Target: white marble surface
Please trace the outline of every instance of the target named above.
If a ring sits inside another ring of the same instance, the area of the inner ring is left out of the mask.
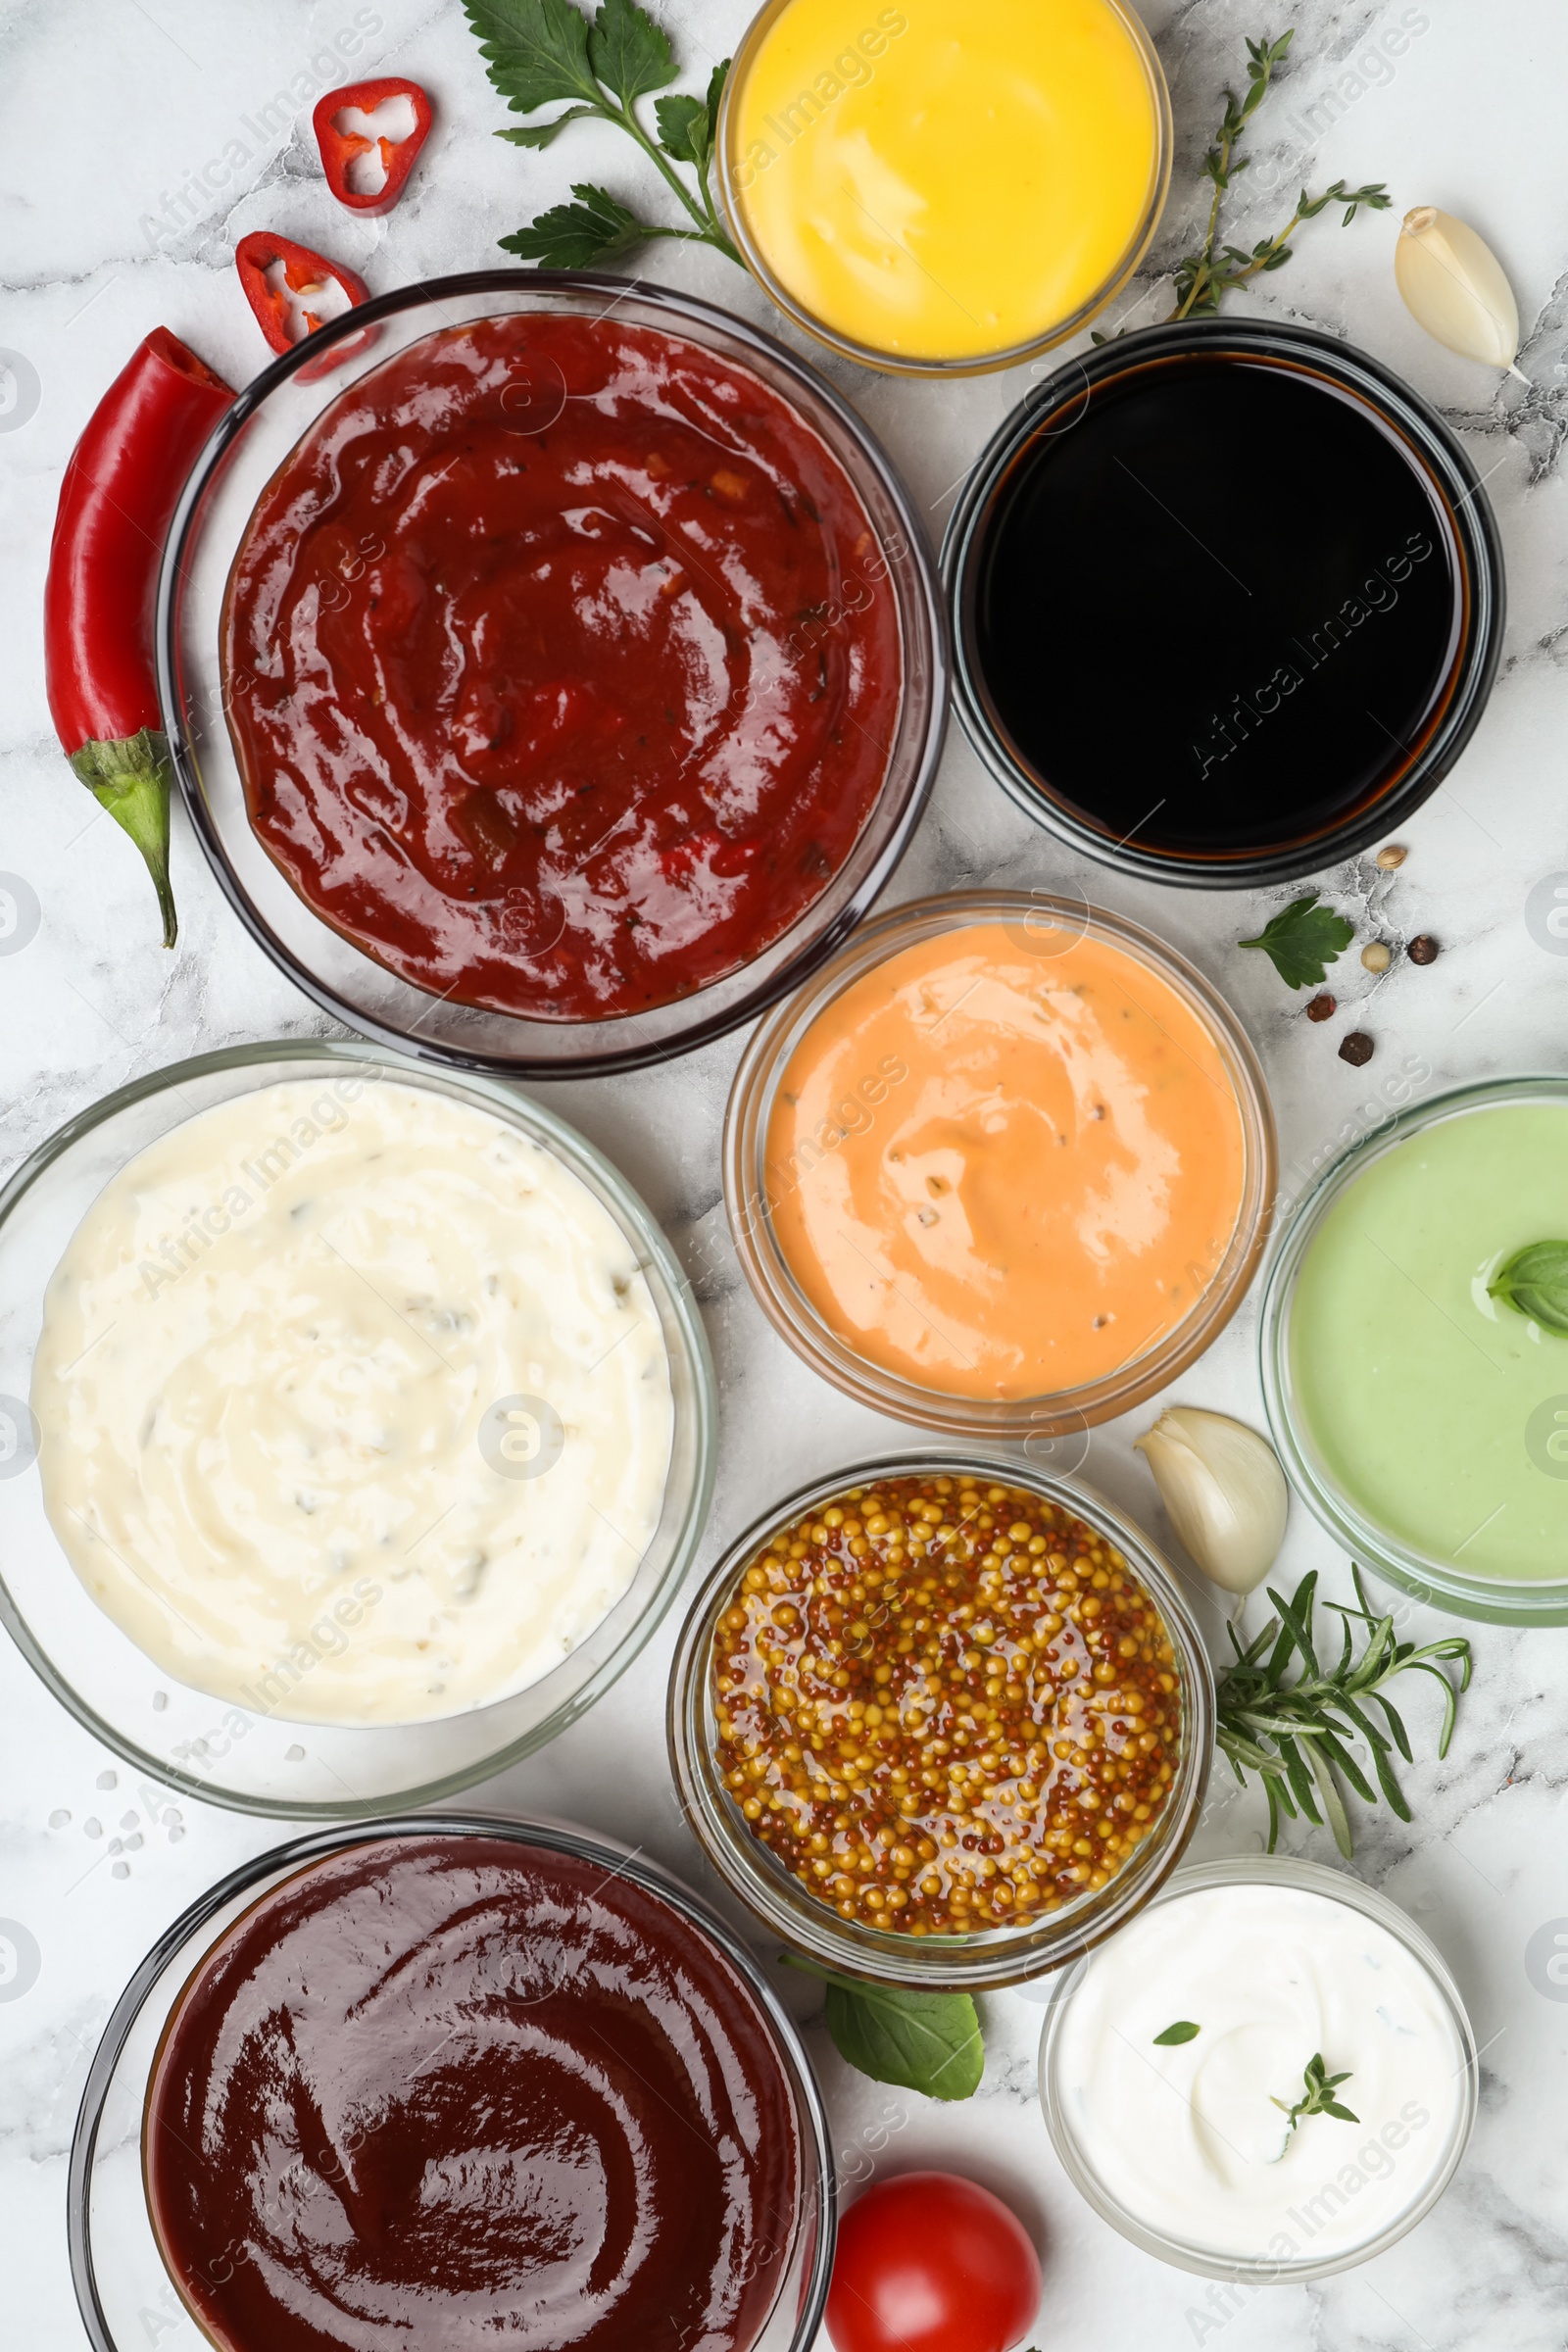
[[[8,1168],[67,1116],[133,1074],[228,1042],[323,1026],[240,934],[176,815],[180,950],[162,955],[140,865],[68,773],[47,721],[39,645],[40,596],[60,470],[96,398],[143,332],[165,321],[239,383],[265,357],[229,261],[236,237],[262,224],[326,248],[380,289],[495,261],[494,243],[574,176],[637,186],[636,161],[593,127],[533,158],[490,136],[504,117],[452,0],[6,0],[0,16],[0,344],[23,356],[21,406],[0,416],[0,866],[28,880],[42,907],[37,937],[0,963],[0,1086]],[[1409,862],[1392,879],[1363,866],[1323,877],[1336,902],[1395,939],[1436,933],[1441,961],[1373,980],[1351,958],[1333,983],[1379,1049],[1358,1074],[1311,1025],[1261,958],[1233,949],[1270,910],[1267,897],[1154,892],[1080,866],[1009,806],[955,739],[927,821],[889,897],[953,883],[1064,884],[1152,924],[1191,955],[1233,999],[1266,1061],[1292,1188],[1414,1057],[1439,1083],[1510,1067],[1563,1067],[1568,966],[1535,944],[1524,917],[1531,886],[1568,865],[1562,746],[1568,713],[1567,504],[1559,458],[1568,416],[1568,183],[1560,168],[1568,15],[1551,0],[1298,0],[1294,68],[1261,121],[1239,242],[1260,235],[1299,178],[1388,177],[1399,208],[1434,200],[1473,221],[1499,253],[1519,293],[1529,388],[1451,358],[1422,337],[1394,296],[1395,216],[1318,221],[1255,306],[1347,335],[1403,372],[1458,425],[1498,508],[1512,605],[1503,670],[1483,726],[1456,772],[1408,829]],[[1039,2010],[1015,1994],[985,2002],[991,2056],[981,2093],[954,2110],[861,2082],[813,2033],[848,2179],[926,2161],[971,2170],[1005,2193],[1039,2231],[1047,2266],[1039,2339],[1099,2352],[1225,2340],[1226,2351],[1462,2345],[1524,2352],[1562,2344],[1568,2270],[1567,2008],[1530,1984],[1524,1950],[1535,1930],[1568,1912],[1561,1803],[1568,1773],[1568,1636],[1474,1629],[1478,1673],[1449,1761],[1408,1775],[1416,1825],[1368,1824],[1354,1865],[1420,1918],[1458,1973],[1486,2057],[1481,2126],[1444,2207],[1392,2255],[1325,2284],[1225,2301],[1122,2244],[1083,2208],[1051,2155],[1032,2087]],[[116,1992],[154,1935],[212,1878],[284,1833],[142,1787],[61,1712],[10,1647],[0,1647],[0,1911],[36,1942],[38,1969],[0,1986],[0,2339],[64,2352],[81,2342],[64,2244],[66,2154],[87,2056]],[[903,1435],[821,1389],[769,1332],[740,1282],[723,1234],[715,1152],[736,1039],[656,1074],[551,1090],[554,1102],[622,1164],[670,1232],[697,1280],[724,1388],[723,1457],[707,1559],[764,1498]],[[599,1712],[476,1800],[575,1815],[704,1880],[667,1785],[660,1717],[672,1624]],[[383,222],[352,220],[325,195],[309,130],[309,106],[322,86],[371,71],[412,73],[436,94],[439,123],[409,196]],[[1139,322],[1160,316],[1161,278],[1198,213],[1195,164],[1246,34],[1284,27],[1249,0],[1154,0],[1148,12],[1171,76],[1179,138],[1174,195],[1150,270],[1119,309]],[[955,482],[1024,385],[1004,376],[937,390],[842,370],[836,376],[890,447],[938,531]],[[1179,1394],[1258,1418],[1253,1313],[1247,1308]],[[1130,1443],[1148,1411],[1095,1433],[1087,1471],[1159,1532],[1151,1487]],[[683,0],[662,9],[696,75],[734,41],[746,0]],[[655,267],[766,323],[768,307],[727,264],[662,247]],[[1261,1805],[1216,1780],[1200,1852],[1255,1846]],[[1284,1569],[1346,1567],[1298,1509]],[[206,208],[180,224],[177,192],[207,170]],[[365,46],[340,69],[321,53],[358,24]],[[1251,487],[1240,473],[1213,498],[1243,510]],[[1332,1860],[1325,1837],[1294,1835],[1297,1848]]]

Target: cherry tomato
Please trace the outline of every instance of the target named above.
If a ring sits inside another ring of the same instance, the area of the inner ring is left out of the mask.
[[[967,2180],[938,2172],[919,2172],[893,2179],[868,2189],[846,2213],[840,2226],[826,2317],[835,2352],[1012,2352],[1036,2321],[1041,2295],[1041,2269],[1033,2244],[1014,2214],[988,2190]]]

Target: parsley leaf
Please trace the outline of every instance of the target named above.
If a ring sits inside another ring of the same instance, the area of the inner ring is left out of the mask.
[[[597,77],[629,108],[638,97],[664,87],[675,78],[676,69],[672,47],[664,31],[632,0],[603,0],[588,37],[588,59]]]
[[[871,2079],[909,2088],[946,2102],[967,2098],[978,2088],[984,2069],[984,2047],[975,2006],[969,1994],[933,1992],[862,1982],[839,1976],[794,1954],[781,1953],[782,1963],[821,1979],[827,1987],[824,2018],[832,2041],[847,2062]]]
[[[572,0],[463,0],[492,82],[514,111],[525,114],[562,101],[565,110],[547,122],[507,127],[495,134],[521,148],[544,149],[571,122],[593,117],[614,124],[632,139],[662,178],[694,225],[680,228],[641,220],[600,188],[573,187],[578,204],[554,207],[500,243],[504,249],[547,267],[574,268],[624,253],[648,237],[668,237],[707,244],[743,266],[722,222],[709,183],[727,59],[713,71],[705,98],[687,95],[657,101],[660,139],[657,145],[637,112],[638,100],[673,81],[678,68],[665,31],[633,0],[603,0],[592,18]],[[678,162],[696,167],[696,192],[673,167]]]
[[[529,112],[555,101],[588,99],[590,111],[601,111],[603,100],[589,64],[589,24],[571,0],[465,0],[466,12],[487,63],[490,79],[515,112]]]
[[[579,202],[556,206],[538,217],[529,226],[498,241],[503,249],[546,268],[575,270],[624,252],[646,239],[650,228],[609,193],[588,183],[574,183],[571,193]]]
[[[1190,2021],[1178,2021],[1153,2037],[1153,2046],[1171,2046],[1183,2044],[1197,2037],[1200,2030],[1199,2025]]]
[[[1568,1336],[1568,1241],[1544,1241],[1525,1246],[1502,1265],[1488,1288],[1488,1293],[1555,1336]]]
[[[1315,892],[1295,901],[1270,919],[1260,936],[1238,943],[1245,949],[1259,949],[1269,956],[1282,980],[1292,989],[1322,984],[1327,964],[1336,960],[1354,936],[1353,924],[1318,901]]]

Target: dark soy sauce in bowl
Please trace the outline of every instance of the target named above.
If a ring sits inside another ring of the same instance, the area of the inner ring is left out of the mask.
[[[968,487],[945,554],[960,645],[959,714],[995,774],[1038,820],[1110,863],[1180,882],[1238,885],[1308,872],[1368,845],[1429,795],[1473,732],[1495,669],[1502,618],[1502,564],[1491,512],[1458,446],[1414,395],[1361,355],[1307,331],[1203,322],[1126,337],[1060,370],[1002,430]]]

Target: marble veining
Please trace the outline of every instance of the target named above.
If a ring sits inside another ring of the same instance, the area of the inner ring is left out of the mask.
[[[1335,904],[1396,945],[1431,932],[1440,960],[1373,976],[1351,956],[1333,972],[1338,1019],[1313,1027],[1263,958],[1236,951],[1293,892],[1173,893],[1108,876],[1053,844],[991,785],[955,728],[928,816],[887,898],[978,883],[1073,891],[1150,924],[1199,963],[1233,1002],[1262,1054],[1277,1108],[1287,1192],[1406,1091],[1512,1068],[1564,1068],[1568,968],[1526,917],[1532,888],[1568,868],[1561,746],[1568,712],[1568,190],[1560,167],[1568,17],[1547,0],[1300,0],[1272,12],[1236,0],[1151,0],[1146,12],[1170,75],[1178,133],[1171,202],[1150,260],[1107,324],[1153,321],[1205,206],[1197,167],[1249,35],[1298,26],[1290,70],[1262,114],[1226,233],[1249,246],[1287,215],[1298,184],[1387,178],[1395,213],[1309,224],[1290,265],[1235,306],[1346,336],[1405,375],[1459,433],[1496,508],[1508,560],[1510,614],[1503,665],[1487,717],[1459,766],[1405,832],[1408,861],[1392,875],[1363,858],[1320,878]],[[176,812],[177,954],[160,952],[140,863],[69,774],[47,721],[39,642],[40,595],[61,467],[97,396],[144,332],[166,322],[239,384],[266,357],[229,262],[234,240],[263,225],[325,249],[379,289],[501,260],[493,243],[580,177],[655,202],[658,182],[609,130],[580,125],[541,156],[493,138],[505,118],[453,0],[0,0],[0,337],[18,391],[0,415],[0,865],[37,895],[37,933],[0,960],[0,1163],[8,1173],[63,1120],[139,1072],[248,1038],[331,1030],[242,936]],[[1447,1761],[1433,1758],[1436,1692],[1411,1697],[1421,1761],[1403,1776],[1415,1819],[1361,1818],[1354,1869],[1412,1912],[1454,1967],[1485,2053],[1481,2121],[1464,2168],[1438,2213],[1379,2262],[1309,2288],[1232,2291],[1165,2270],[1114,2237],[1080,2202],[1051,2156],[1033,2088],[1041,2005],[1031,1992],[987,1998],[988,2075],[972,2102],[944,2108],[854,2076],[811,2028],[847,2185],[925,2162],[966,2169],[1012,2199],[1045,2249],[1046,2296],[1038,2339],[1099,2352],[1222,2343],[1225,2352],[1555,2352],[1568,2281],[1568,1991],[1526,1963],[1532,1936],[1567,1920],[1568,1634],[1473,1628],[1477,1671]],[[0,1642],[0,2241],[6,2274],[4,2340],[72,2352],[83,2342],[65,2260],[65,2157],[89,2053],[114,1998],[148,1944],[201,1887],[288,1832],[172,1796],[97,1748]],[[722,1106],[742,1041],[733,1038],[660,1072],[539,1091],[623,1166],[674,1239],[702,1303],[723,1385],[723,1461],[702,1566],[783,1488],[906,1437],[822,1389],[766,1327],[736,1268],[715,1185]],[[623,1837],[713,1892],[678,1813],[663,1757],[662,1706],[672,1624],[598,1711],[472,1801],[568,1816]],[[1396,302],[1391,263],[1398,214],[1425,201],[1470,220],[1510,270],[1525,327],[1521,383],[1458,360],[1425,338]],[[436,96],[437,125],[405,201],[379,222],[347,215],[324,194],[308,118],[321,88],[373,72],[413,74]],[[1038,373],[910,385],[814,356],[888,444],[937,536],[970,461]],[[1258,1421],[1254,1300],[1172,1395]],[[1168,1541],[1135,1437],[1155,1407],[1095,1432],[1083,1472]],[[721,258],[659,245],[642,266],[805,345]],[[697,83],[735,43],[748,0],[655,0]],[[1255,1848],[1264,1807],[1217,1764],[1196,1853]],[[1348,1586],[1348,1566],[1297,1507],[1279,1572]],[[1211,487],[1216,514],[1242,516],[1283,451]],[[162,2305],[143,2318],[149,2345],[196,2346],[192,2327]],[[1337,1059],[1338,1037],[1359,1025],[1377,1040],[1365,1070]],[[1188,1579],[1218,1655],[1225,1637],[1219,1600]],[[1295,1826],[1294,1848],[1332,1861],[1327,1836]],[[817,2013],[809,1984],[780,1983],[803,2018]],[[333,67],[331,43],[358,26],[359,52]],[[1441,1622],[1409,1607],[1417,1640]]]

